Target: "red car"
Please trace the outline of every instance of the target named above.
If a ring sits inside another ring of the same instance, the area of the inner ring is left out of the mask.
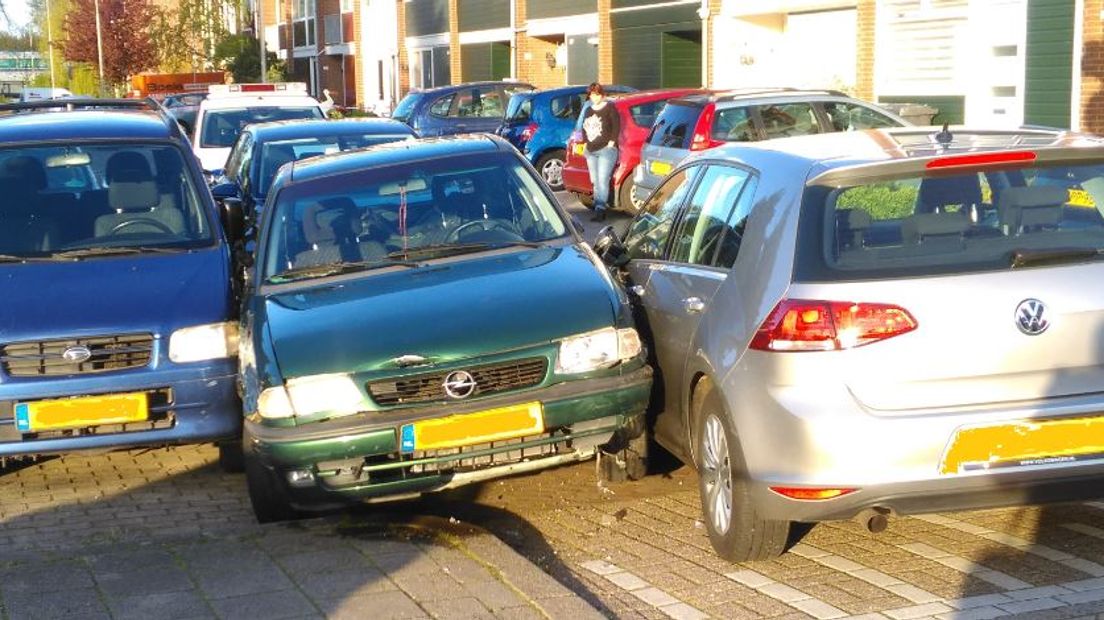
[[[639,162],[641,148],[651,129],[654,121],[664,106],[667,100],[693,93],[707,92],[699,89],[661,89],[614,96],[609,99],[620,113],[621,127],[618,143],[620,148],[619,160],[613,172],[610,201],[612,208],[635,214],[638,206],[632,198],[632,172]],[[574,193],[584,205],[591,208],[593,190],[584,154],[584,142],[581,128],[583,114],[580,114],[575,129],[567,143],[567,154],[563,172],[565,189]]]

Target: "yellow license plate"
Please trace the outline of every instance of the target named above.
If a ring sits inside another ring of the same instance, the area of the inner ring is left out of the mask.
[[[1067,204],[1077,207],[1095,208],[1096,206],[1094,201],[1089,193],[1082,189],[1068,189],[1069,196]]]
[[[955,474],[963,471],[980,470],[998,467],[1023,466],[1074,461],[1082,457],[1104,454],[1104,416],[1043,421],[1025,421],[999,425],[965,428],[958,430],[944,457],[941,470],[945,474]]]
[[[52,430],[81,428],[109,424],[119,424],[148,420],[148,397],[146,393],[133,393],[105,396],[85,397],[17,403],[15,407],[15,418],[18,431],[25,433]]]
[[[666,162],[658,161],[651,161],[649,165],[649,169],[652,174],[660,176],[666,176],[672,169],[672,165]]]
[[[584,155],[585,145],[581,143],[574,145],[573,150],[574,154],[580,156]]]
[[[544,432],[543,408],[539,401],[525,404],[505,407],[467,414],[461,414],[404,425],[400,430],[400,451],[407,453],[419,450],[429,450],[460,447],[539,434]]]

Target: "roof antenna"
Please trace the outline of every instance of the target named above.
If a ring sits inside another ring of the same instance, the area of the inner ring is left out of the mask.
[[[935,141],[943,147],[946,148],[950,146],[954,139],[953,134],[948,130],[949,124],[945,122],[941,131],[934,136]]]

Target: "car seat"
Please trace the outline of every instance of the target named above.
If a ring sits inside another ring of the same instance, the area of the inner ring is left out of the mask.
[[[106,175],[108,182],[108,205],[115,212],[97,217],[94,228],[95,237],[103,237],[124,232],[133,234],[142,233],[181,234],[184,230],[184,219],[182,213],[174,206],[161,206],[162,198],[148,160],[145,155],[137,151],[121,151],[109,157],[106,168]]]
[[[977,209],[982,203],[982,193],[978,174],[967,174],[945,177],[924,178],[920,183],[917,200],[916,213],[926,214],[935,213],[957,213],[969,217],[973,221],[977,221]],[[959,207],[956,209],[949,209],[949,207]]]
[[[1068,190],[1060,186],[1032,186],[1030,187],[1011,187],[1003,189],[998,202],[998,214],[1002,231],[1007,235],[1015,236],[1030,231],[1057,228],[1061,220],[1063,207],[1068,200]]]
[[[47,188],[47,179],[45,169],[39,160],[31,156],[12,156],[0,162],[0,190],[5,198],[0,213],[0,253],[35,251],[50,250],[58,237],[57,224],[41,212],[42,202],[41,191]]]
[[[363,239],[364,229],[359,212],[352,200],[346,197],[335,197],[314,203],[305,209],[302,218],[303,236],[309,247],[295,256],[294,263],[295,268],[346,262],[354,262],[384,257],[388,251],[380,242]]]

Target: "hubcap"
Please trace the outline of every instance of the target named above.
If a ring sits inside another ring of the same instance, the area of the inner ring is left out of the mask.
[[[549,159],[543,166],[541,172],[546,182],[553,187],[560,187],[563,183],[563,161],[556,159]]]
[[[703,501],[705,505],[706,513],[715,531],[721,534],[726,533],[730,526],[732,510],[732,478],[729,454],[725,432],[721,421],[713,414],[709,414],[706,420],[702,441],[702,477],[704,485]]]

